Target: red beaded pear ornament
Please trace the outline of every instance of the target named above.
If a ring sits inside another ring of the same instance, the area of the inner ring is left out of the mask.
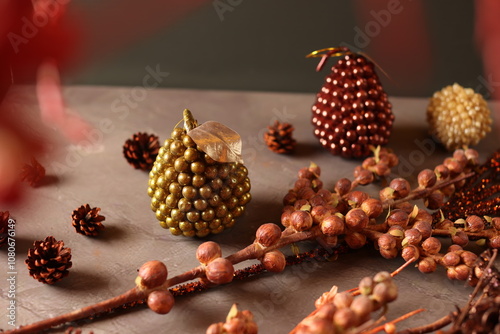
[[[317,67],[317,71],[321,70],[329,57],[342,57],[332,68],[323,85],[312,108],[312,122],[314,126],[314,134],[319,140],[322,146],[329,150],[333,155],[340,155],[347,158],[358,158],[365,157],[371,154],[370,147],[375,147],[387,144],[392,128],[394,117],[391,104],[374,69],[374,64],[362,55],[352,52],[346,47],[328,48],[312,52],[306,57],[322,57]]]

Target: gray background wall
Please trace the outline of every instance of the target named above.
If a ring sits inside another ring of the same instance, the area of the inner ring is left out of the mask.
[[[184,16],[176,22],[161,28],[138,41],[105,56],[99,54],[100,45],[93,45],[90,60],[84,66],[67,78],[68,83],[107,85],[141,85],[145,72],[145,67],[159,65],[162,70],[171,74],[160,84],[164,87],[272,91],[313,92],[318,90],[329,70],[325,68],[321,73],[314,72],[318,59],[305,59],[306,54],[317,49],[345,44],[356,46],[356,32],[365,29],[364,23],[357,20],[356,11],[360,2],[345,1],[251,0],[214,0]],[[400,65],[392,67],[394,56],[398,56],[400,42],[386,44],[382,51],[375,52],[377,60],[392,79],[381,76],[388,94],[403,96],[427,96],[446,85],[456,82],[486,93],[485,80],[479,55],[474,44],[474,1],[428,0],[423,2],[423,25],[429,30],[421,32],[429,39],[431,61],[425,69],[418,69],[420,54],[419,45],[414,45],[414,51],[403,53]],[[121,15],[119,2],[112,0],[93,1],[75,0],[75,4],[97,25],[102,25],[105,19],[110,26]],[[385,27],[380,26],[380,33],[374,35],[363,49],[369,54],[391,27],[390,23]],[[99,15],[104,2],[116,5],[114,16],[105,18]],[[400,0],[401,16],[408,14],[415,1]],[[147,20],[150,15],[156,20],[161,20],[161,15],[141,11],[139,6],[136,14]],[[232,9],[222,12],[216,10],[215,5],[223,3]],[[417,78],[422,71],[427,73],[421,78]]]

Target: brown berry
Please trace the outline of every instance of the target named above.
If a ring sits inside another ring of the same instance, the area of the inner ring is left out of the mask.
[[[455,267],[456,276],[456,279],[464,281],[469,277],[471,272],[471,268],[465,265],[465,264],[461,264]]]
[[[418,260],[420,256],[418,248],[414,245],[410,245],[412,244],[405,246],[402,250],[402,258],[406,261],[413,261],[411,262]]]
[[[334,188],[335,192],[342,196],[346,194],[350,191],[351,187],[351,182],[349,179],[345,178],[340,178],[336,183]]]
[[[297,210],[292,213],[290,218],[290,222],[293,227],[298,231],[305,231],[311,228],[313,224],[313,219],[310,213],[306,211],[301,210]]]
[[[466,224],[466,229],[467,231],[475,233],[480,232],[484,229],[484,222],[482,218],[478,216],[474,215],[470,215],[465,219],[467,226]]]
[[[394,199],[395,197],[394,193],[394,189],[393,189],[389,187],[386,187],[379,191],[379,197],[382,202],[386,202]]]
[[[218,258],[207,264],[205,271],[206,277],[211,283],[218,284],[223,284],[228,283],[232,281],[234,276],[234,267],[232,263],[228,260],[224,258]]]
[[[396,239],[391,235],[387,233],[385,233],[380,236],[377,241],[379,248],[383,249],[388,250],[396,248]]]
[[[364,277],[364,278],[360,280],[358,287],[361,294],[364,295],[370,295],[372,292],[373,291],[374,283],[373,279],[370,277]]]
[[[360,319],[362,323],[363,322],[367,321],[370,316],[370,315],[373,310],[373,302],[370,298],[370,297],[365,295],[361,295],[354,298],[354,299],[350,306],[350,309],[354,311]]]
[[[357,208],[361,206],[362,202],[363,202],[369,198],[367,197],[369,197],[367,193],[360,191],[356,190],[350,192],[345,196],[348,203],[352,208]]]
[[[441,248],[441,243],[437,238],[433,237],[429,237],[423,241],[421,246],[427,254],[438,254]]]
[[[461,258],[459,254],[456,253],[458,252],[448,252],[443,256],[442,260],[441,260],[444,266],[449,267],[458,265],[461,261]]]
[[[421,171],[420,171],[417,178],[419,186],[423,188],[429,188],[435,185],[437,179],[436,175],[434,171],[429,169],[425,169]]]
[[[281,229],[275,224],[271,223],[267,223],[260,226],[256,232],[256,240],[254,240],[262,245],[262,246],[267,247],[274,245],[281,237]]]
[[[422,239],[422,235],[420,231],[414,228],[412,228],[405,231],[405,238],[403,242],[404,244],[406,240],[406,242],[407,244],[412,245],[418,245]]]
[[[311,215],[313,219],[313,224],[320,224],[326,217],[334,215],[337,211],[334,207],[327,205],[322,205],[318,206],[314,206],[311,211]]]
[[[151,292],[148,296],[147,300],[147,304],[150,309],[159,314],[167,314],[172,308],[175,302],[173,295],[167,290],[156,290]]]
[[[467,235],[464,231],[460,230],[458,230],[452,237],[452,242],[463,247],[465,247],[468,243],[469,240]]]
[[[383,211],[383,208],[382,203],[380,200],[373,198],[369,198],[367,199],[361,203],[361,208],[367,215],[370,219],[379,217]]]
[[[494,217],[493,219],[492,217],[491,225],[495,230],[500,231],[500,217]]]
[[[353,295],[349,292],[345,291],[337,294],[335,296],[333,300],[333,304],[335,305],[337,309],[348,308],[351,304],[354,299]]]
[[[436,210],[443,206],[444,202],[444,195],[441,191],[437,190],[435,191],[434,191],[428,196],[424,198],[424,205],[431,210]]]
[[[168,275],[168,271],[166,266],[162,261],[153,260],[145,263],[141,266],[138,272],[138,283],[141,288],[149,289],[157,287],[164,283],[166,280]]]
[[[426,239],[430,237],[432,233],[432,228],[431,223],[423,220],[418,220],[413,224],[413,228],[418,230],[421,234],[423,239]]]
[[[437,267],[435,260],[430,257],[425,257],[419,261],[418,266],[419,271],[423,273],[431,273],[435,271]]]
[[[406,197],[410,193],[411,189],[409,182],[405,179],[401,178],[395,178],[390,182],[389,187],[393,189],[394,191],[394,198],[398,199]]]
[[[349,308],[344,308],[336,311],[334,315],[334,321],[335,325],[341,328],[346,329],[357,326],[359,321],[357,316],[355,312]]]
[[[270,272],[282,272],[285,268],[286,264],[286,260],[284,255],[281,251],[277,250],[273,250],[264,254],[263,259],[262,257],[261,262],[266,270]]]
[[[353,249],[358,249],[362,247],[366,244],[366,240],[367,240],[366,236],[358,232],[352,232],[348,231],[344,239],[348,246]]]
[[[444,165],[443,164],[436,166],[434,169],[434,171],[436,175],[438,180],[442,180],[447,178],[449,176],[450,172],[448,168]]]
[[[344,233],[345,227],[344,220],[337,215],[330,215],[323,219],[320,225],[322,233],[328,236],[334,236],[339,235]]]
[[[215,259],[219,258],[222,256],[222,252],[220,246],[216,243],[212,241],[208,241],[203,243],[197,248],[196,255],[197,258],[200,263],[206,265]]]
[[[479,257],[475,254],[469,251],[463,251],[460,255],[461,258],[463,263],[467,266],[470,267],[474,267],[478,258]]]
[[[345,216],[345,222],[347,226],[351,229],[355,231],[360,231],[364,229],[368,226],[369,219],[365,212],[361,209],[360,208],[357,208],[349,210]]]
[[[408,225],[409,215],[404,211],[400,209],[393,209],[389,214],[386,220],[389,226],[398,225],[402,226],[403,228],[407,226]]]

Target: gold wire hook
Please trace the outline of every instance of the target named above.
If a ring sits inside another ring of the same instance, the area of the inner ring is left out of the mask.
[[[322,69],[328,58],[333,57],[344,56],[342,55],[352,54],[352,52],[346,47],[328,47],[330,48],[326,48],[314,51],[307,55],[306,54],[306,58],[322,57],[316,68],[318,72]]]

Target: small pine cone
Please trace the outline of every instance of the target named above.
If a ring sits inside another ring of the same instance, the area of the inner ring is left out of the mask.
[[[8,235],[9,225],[10,216],[9,211],[5,211],[5,212],[0,211],[0,248],[7,243],[8,239]]]
[[[77,233],[89,236],[97,236],[101,230],[105,228],[101,222],[106,218],[99,214],[101,209],[97,207],[90,208],[89,203],[80,207],[73,211],[72,216],[72,224],[75,228]]]
[[[273,152],[282,154],[291,153],[294,149],[296,145],[296,140],[292,137],[294,128],[291,124],[287,123],[280,123],[279,121],[275,121],[275,122],[272,126],[268,126],[268,131],[264,135],[264,139],[267,146]]]
[[[158,136],[151,134],[139,132],[133,135],[132,139],[128,139],[123,146],[123,153],[127,161],[136,169],[140,169],[148,172],[153,166],[159,151],[160,145]]]
[[[31,187],[35,187],[39,185],[41,180],[45,177],[46,173],[45,168],[33,157],[30,164],[27,163],[22,167],[20,177],[21,181],[27,182]]]
[[[467,146],[476,145],[491,129],[492,122],[490,109],[482,96],[476,93],[470,88],[466,89],[455,83],[454,85],[445,87],[440,91],[435,93],[431,99],[427,108],[427,120],[429,124],[431,133],[450,151]]]
[[[45,237],[45,240],[35,241],[33,247],[28,252],[28,257],[25,262],[29,270],[29,274],[35,279],[46,284],[53,284],[70,274],[68,270],[72,266],[71,257],[71,249],[64,247],[64,241],[57,241],[53,236]]]

